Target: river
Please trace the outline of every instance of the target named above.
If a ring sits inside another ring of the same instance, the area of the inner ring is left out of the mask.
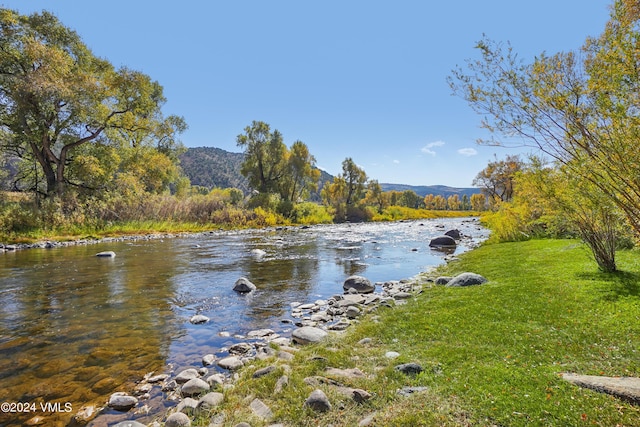
[[[113,391],[128,391],[148,372],[160,373],[201,366],[202,355],[209,353],[218,354],[250,330],[270,328],[286,335],[293,325],[281,321],[290,318],[290,302],[311,302],[342,292],[342,283],[350,274],[362,275],[375,282],[408,278],[443,262],[444,254],[428,247],[430,239],[454,227],[471,237],[458,246],[456,254],[486,238],[488,232],[472,219],[438,219],[403,222],[351,224],[203,233],[175,238],[114,242],[49,249],[35,249],[0,253],[0,402],[13,402],[13,410],[0,412],[0,425],[18,425],[35,416],[42,417],[47,425],[64,426],[83,405],[103,405]],[[248,296],[232,291],[234,282],[241,276],[248,278],[259,288]],[[188,320],[197,313],[211,318],[206,324],[193,325]],[[115,258],[99,258],[94,255],[101,251],[115,251]],[[43,412],[41,404],[60,404],[53,413]],[[263,256],[255,256],[255,248],[265,252]]]

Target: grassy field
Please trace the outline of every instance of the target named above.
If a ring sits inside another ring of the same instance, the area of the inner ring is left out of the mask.
[[[270,424],[253,418],[248,407],[252,398],[258,397],[275,412],[274,421],[297,426],[357,426],[360,420],[375,413],[371,426],[584,426],[640,426],[640,408],[607,395],[580,388],[565,382],[558,375],[563,372],[612,376],[640,376],[640,254],[632,250],[619,253],[620,274],[599,273],[586,248],[575,240],[535,240],[526,242],[490,244],[468,253],[436,273],[450,275],[469,270],[484,275],[490,282],[479,287],[450,288],[425,285],[425,291],[405,305],[391,309],[379,309],[340,337],[299,351],[287,367],[280,365],[275,373],[256,379],[251,377],[252,372],[274,361],[259,361],[244,370],[233,389],[224,393],[226,401],[220,409],[227,415],[225,425],[251,420],[253,426]],[[361,388],[373,394],[373,398],[359,405],[330,388],[322,385],[334,408],[327,413],[317,414],[303,407],[304,400],[315,387],[306,384],[302,379],[316,375],[324,376],[327,366],[342,368],[360,368],[368,377],[357,379],[336,379],[351,387]],[[394,365],[415,361],[425,368],[421,374],[411,377],[394,371]],[[409,397],[398,396],[397,390],[405,386],[425,386],[427,390]],[[276,379],[286,371],[290,382],[281,394],[273,394]],[[397,351],[401,356],[391,361],[384,356],[386,351]],[[369,344],[358,344],[366,336],[372,339]]]

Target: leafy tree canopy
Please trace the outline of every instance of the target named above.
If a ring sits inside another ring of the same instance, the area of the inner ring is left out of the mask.
[[[105,184],[105,179],[121,168],[113,163],[125,149],[152,146],[174,161],[179,143],[175,136],[187,128],[183,119],[175,116],[163,117],[161,107],[165,101],[162,87],[145,74],[124,67],[116,70],[108,61],[95,56],[75,32],[66,27],[51,13],[45,12],[24,16],[13,10],[0,8],[0,130],[3,137],[0,149],[24,160],[38,165],[47,184],[43,192],[49,195],[63,195],[68,184],[83,187],[91,187]],[[149,185],[155,188],[157,183],[152,179]],[[33,189],[37,189],[37,177]]]
[[[637,148],[637,142],[640,137],[640,111],[638,107],[640,92],[640,74],[637,67],[640,62],[640,7],[636,0],[615,0],[611,8],[611,17],[600,37],[588,39],[581,50],[550,55],[542,54],[530,64],[523,63],[510,46],[484,39],[477,44],[482,58],[467,63],[467,67],[455,70],[449,81],[454,92],[466,99],[473,108],[483,116],[483,126],[493,132],[493,137],[484,143],[507,145],[514,142],[535,147],[562,165],[569,174],[587,181],[609,198],[624,212],[629,223],[640,235],[640,152]]]

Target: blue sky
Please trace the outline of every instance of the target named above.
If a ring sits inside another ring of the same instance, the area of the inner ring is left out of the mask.
[[[164,113],[184,116],[190,128],[181,138],[187,147],[212,146],[237,152],[236,137],[254,120],[262,120],[282,132],[287,146],[299,139],[308,145],[319,166],[333,174],[340,173],[342,161],[349,156],[366,171],[369,177],[384,182],[423,185],[439,184],[466,187],[495,154],[500,158],[517,152],[501,148],[478,146],[474,141],[487,134],[479,127],[480,119],[462,99],[453,96],[445,80],[453,68],[478,55],[473,46],[485,34],[491,39],[510,42],[523,58],[579,48],[587,36],[598,36],[608,19],[610,0],[542,0],[521,3],[511,0],[407,1],[334,1],[206,1],[184,0],[180,2],[136,0],[88,1],[66,0],[0,0],[0,5],[27,14],[45,9],[54,13],[67,26],[77,31],[93,52],[115,64],[144,72],[163,85],[167,99]]]

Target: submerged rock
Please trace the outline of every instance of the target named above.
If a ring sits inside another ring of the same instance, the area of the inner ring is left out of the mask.
[[[116,392],[111,395],[108,402],[108,406],[116,410],[121,411],[127,411],[133,407],[138,403],[138,399],[123,392]]]
[[[256,290],[257,289],[256,285],[251,282],[247,278],[241,277],[236,281],[234,285],[233,290],[240,293],[248,293]]]
[[[108,258],[112,258],[116,256],[115,252],[111,251],[103,251],[105,252],[100,252],[95,255],[97,257]]]
[[[207,317],[203,315],[198,315],[191,316],[190,323],[195,324],[202,324],[208,322],[210,319]]]

